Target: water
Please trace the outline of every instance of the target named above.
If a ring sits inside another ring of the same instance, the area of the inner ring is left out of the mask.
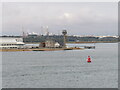
[[[117,88],[118,86],[118,51],[117,53],[118,48],[117,43],[106,43],[108,44],[98,43],[100,44],[96,44],[96,49],[81,50],[63,51],[34,51],[14,52],[4,52],[2,53],[3,61],[3,68],[2,75],[3,73],[2,82],[2,87],[5,88]],[[87,56],[91,56],[92,60],[92,63],[88,63],[86,62]]]

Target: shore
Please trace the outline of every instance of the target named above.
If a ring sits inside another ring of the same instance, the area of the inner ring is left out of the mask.
[[[12,51],[10,52],[21,51],[53,51],[66,50],[83,50],[83,48],[77,48],[74,47],[70,48],[43,48],[31,49],[0,49],[0,51],[5,52]]]
[[[81,41],[79,42],[67,42],[70,43],[117,43],[117,41],[112,42],[114,41]]]
[[[81,43],[117,43],[119,41],[81,41],[79,42],[67,42],[67,44],[71,44],[74,43],[72,44]],[[26,44],[39,44],[39,42],[23,42]]]

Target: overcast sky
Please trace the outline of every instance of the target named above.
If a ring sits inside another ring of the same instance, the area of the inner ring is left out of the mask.
[[[59,3],[52,3],[54,2],[48,3],[44,3],[38,2],[40,3],[35,3],[31,2],[31,3],[26,2],[20,3],[22,2],[16,3],[11,3],[5,2],[7,3],[3,3],[2,11],[3,11],[2,15],[3,19],[2,21],[3,27],[2,31],[3,30],[2,34],[5,35],[21,35],[22,33],[22,31],[27,32],[29,33],[34,32],[41,34],[43,34],[45,31],[47,26],[49,32],[55,34],[60,34],[63,29],[65,29],[67,30],[69,35],[117,35],[118,31],[118,24],[117,26],[118,20],[118,9],[117,2],[105,2],[102,3],[98,2],[94,3],[90,2],[91,3],[87,2],[83,3],[84,2],[72,3],[67,2]],[[22,28],[23,26],[23,30]]]

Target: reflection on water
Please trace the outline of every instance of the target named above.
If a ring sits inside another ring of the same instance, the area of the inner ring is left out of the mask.
[[[117,43],[106,43],[108,44],[98,43],[100,44],[95,44],[96,48],[96,49],[79,50],[75,50],[69,51],[71,50],[65,51],[42,51],[38,52],[33,51],[15,52],[3,52],[3,79],[3,87],[6,88],[14,87],[15,88],[117,88],[118,84],[118,76],[117,78],[118,72],[118,56],[117,49],[118,51]],[[86,62],[87,56],[91,56],[92,60],[92,63],[88,63]],[[77,46],[73,44],[71,45],[68,46]]]

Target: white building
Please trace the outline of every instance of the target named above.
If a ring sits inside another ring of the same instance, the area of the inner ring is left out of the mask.
[[[0,37],[0,49],[12,49],[19,48],[23,48],[23,45],[26,43],[24,43],[22,38],[18,38],[10,37]]]

